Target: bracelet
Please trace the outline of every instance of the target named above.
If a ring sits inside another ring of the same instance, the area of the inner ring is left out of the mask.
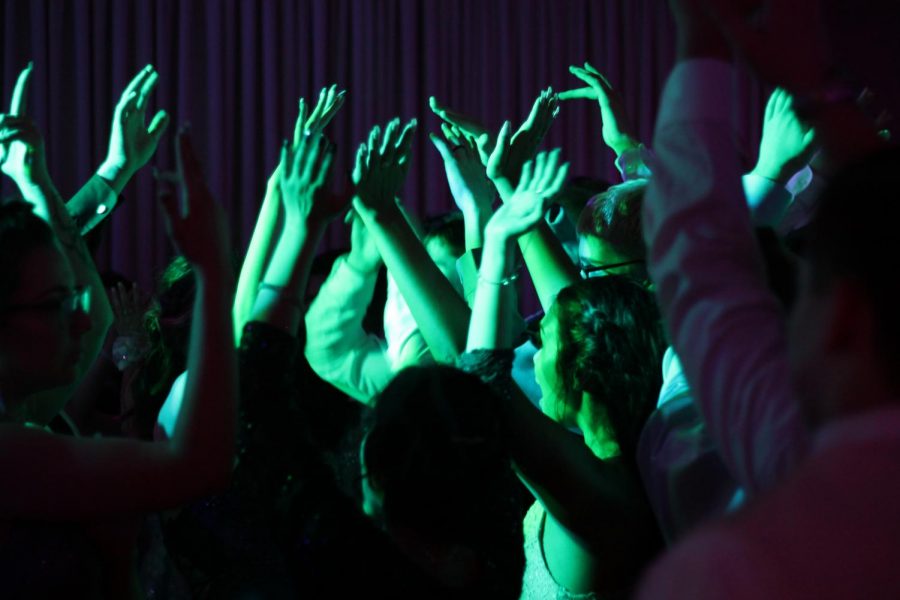
[[[519,273],[515,273],[509,276],[496,281],[488,279],[482,276],[479,271],[478,277],[478,281],[486,283],[491,285],[502,286],[508,286],[515,282],[519,277]]]
[[[278,295],[280,300],[288,303],[300,310],[304,312],[305,306],[301,299],[297,296],[292,294],[286,293],[286,286],[275,285],[263,282],[258,285],[258,291],[267,290],[274,292]]]

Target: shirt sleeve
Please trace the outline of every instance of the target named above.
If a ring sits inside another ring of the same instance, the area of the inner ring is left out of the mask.
[[[733,104],[733,67],[715,60],[697,60],[679,63],[665,86],[654,142],[657,159],[645,202],[644,230],[649,246],[649,268],[671,339],[684,368],[700,412],[730,474],[751,494],[772,486],[783,478],[805,451],[808,441],[790,385],[783,310],[766,286],[764,266],[752,231],[750,215],[741,185],[741,174],[731,116]]]
[[[384,340],[365,332],[362,325],[365,314],[374,292],[376,277],[358,272],[346,264],[346,256],[341,256],[336,261],[328,277],[322,285],[316,297],[310,305],[305,318],[306,334],[305,355],[313,371],[323,379],[356,400],[367,403],[389,382],[392,374]]]
[[[82,235],[88,233],[102,221],[116,205],[117,199],[116,193],[100,175],[94,175],[89,180],[66,204],[68,210]]]

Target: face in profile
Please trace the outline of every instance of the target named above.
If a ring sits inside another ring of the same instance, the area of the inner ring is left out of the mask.
[[[76,289],[74,276],[67,260],[56,245],[46,245],[33,248],[21,260],[18,286],[5,301],[0,316],[0,373],[4,394],[8,397],[20,396],[69,384],[75,380],[83,353],[82,340],[84,333],[90,329],[90,321],[86,312],[88,300],[87,291]]]
[[[555,303],[541,320],[540,329],[541,347],[533,358],[535,370],[535,378],[541,390],[542,394],[540,405],[543,412],[552,419],[558,422],[564,422],[566,418],[565,404],[562,390],[563,386],[559,376],[558,366],[559,348],[559,323],[557,313],[557,307]]]

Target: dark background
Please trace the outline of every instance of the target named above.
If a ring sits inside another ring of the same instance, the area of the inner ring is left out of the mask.
[[[153,161],[125,188],[123,205],[114,214],[97,258],[101,269],[112,268],[138,280],[146,290],[171,252],[156,202],[151,166],[167,169],[173,165],[172,136],[178,123],[190,122],[214,194],[228,207],[237,252],[246,248],[268,176],[276,163],[281,139],[291,134],[300,95],[315,101],[320,87],[334,82],[348,91],[347,103],[326,132],[337,145],[336,180],[345,180],[355,148],[372,125],[395,117],[420,119],[414,158],[403,199],[422,217],[453,208],[439,155],[424,134],[438,130],[438,120],[427,107],[431,95],[498,128],[505,118],[521,123],[538,91],[549,84],[558,90],[581,85],[567,70],[568,65],[592,61],[621,91],[641,139],[649,143],[661,88],[674,61],[674,31],[664,0],[65,0],[6,0],[0,6],[2,104],[6,106],[18,72],[32,59],[35,67],[29,110],[46,136],[49,168],[64,198],[72,195],[100,164],[106,151],[113,107],[127,82],[148,62],[161,74],[147,116],[164,107],[174,119]],[[615,180],[612,153],[601,143],[599,111],[594,102],[566,101],[544,147],[562,146],[573,175],[593,175]],[[748,78],[744,104],[736,109],[748,162],[755,159],[765,92]],[[325,240],[326,249],[341,247],[347,238],[343,225],[334,225]],[[897,71],[897,55],[885,57]],[[15,192],[5,180],[3,196]]]

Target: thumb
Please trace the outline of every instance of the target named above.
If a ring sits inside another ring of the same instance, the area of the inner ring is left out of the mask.
[[[453,159],[452,153],[448,147],[445,141],[434,133],[430,133],[429,138],[440,154],[445,161]]]

